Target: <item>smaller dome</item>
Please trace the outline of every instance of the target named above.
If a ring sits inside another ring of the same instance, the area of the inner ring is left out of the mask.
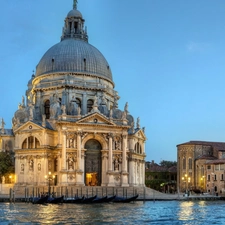
[[[68,14],[67,17],[75,17],[82,18],[82,16],[81,12],[75,9],[71,10]]]

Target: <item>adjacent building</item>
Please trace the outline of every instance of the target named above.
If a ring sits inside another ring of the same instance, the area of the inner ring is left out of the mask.
[[[178,168],[177,173],[178,189],[181,191],[189,190],[193,190],[199,193],[202,192],[207,192],[211,194],[225,195],[225,184],[224,180],[225,164],[225,142],[217,142],[195,141],[191,141],[189,142],[177,145],[177,152]]]

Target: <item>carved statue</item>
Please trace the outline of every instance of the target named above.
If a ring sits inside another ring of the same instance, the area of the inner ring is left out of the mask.
[[[32,104],[33,102],[33,95],[31,91],[30,90],[29,97],[29,103]]]
[[[2,117],[1,124],[1,128],[4,130],[5,123],[3,118]]]
[[[24,172],[24,164],[21,164],[21,172]]]
[[[126,102],[124,109],[124,111],[128,114],[129,113],[128,110],[128,102]]]
[[[73,5],[73,9],[77,9],[77,6],[78,0],[74,0],[73,3],[74,1]]]
[[[101,105],[106,105],[107,103],[104,93],[103,92],[101,99]]]
[[[46,115],[44,113],[42,116],[42,124],[46,124]]]
[[[114,110],[110,109],[109,116],[111,119],[113,116],[113,111]]]
[[[34,164],[33,159],[30,159],[29,164],[29,169],[32,170],[33,170],[33,162]]]
[[[61,107],[62,111],[62,115],[66,115],[66,105],[62,105]]]
[[[68,160],[68,169],[73,169],[73,163],[74,161],[72,157],[69,157]]]
[[[41,165],[42,164],[38,163],[38,171],[41,171]]]
[[[138,116],[137,121],[137,128],[140,128],[140,118]]]
[[[22,97],[22,105],[23,109],[25,106],[25,99],[23,95]]]
[[[34,106],[31,104],[30,103],[29,110],[29,115],[30,113],[29,119],[32,120],[33,120],[33,116],[34,118],[33,113]]]
[[[5,178],[6,177],[2,176],[2,184],[5,184]]]
[[[70,102],[70,106],[69,109],[70,115],[76,115],[78,110],[78,105],[77,105],[75,96],[72,96],[72,98]]]
[[[58,110],[60,106],[59,104],[58,95],[56,92],[51,99],[50,102],[50,119],[55,119],[58,113]]]
[[[94,102],[93,106],[98,106],[98,98],[96,94],[94,98]]]
[[[125,110],[122,114],[122,118],[120,119],[125,120],[126,120],[127,114],[127,112]]]
[[[131,129],[132,133],[134,133],[134,129],[135,123],[133,121],[131,124]]]

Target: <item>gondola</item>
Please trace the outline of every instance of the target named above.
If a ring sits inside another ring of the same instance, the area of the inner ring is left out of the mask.
[[[80,202],[83,203],[92,203],[92,202],[96,197],[97,199],[97,195],[95,195],[95,196],[87,198],[85,198]]]
[[[109,198],[106,196],[101,198],[95,197],[97,198],[93,199],[92,203],[102,203],[107,202],[105,201]]]
[[[116,197],[116,195],[109,197],[104,201],[107,202],[112,202]]]
[[[48,195],[43,197],[37,198],[32,198],[31,200],[33,204],[43,204],[47,203],[48,199]]]
[[[135,196],[128,198],[121,197],[117,197],[111,202],[118,203],[128,203],[134,201],[138,198],[138,195],[135,195]]]
[[[54,204],[58,204],[63,203],[64,196],[60,196],[62,197],[50,198],[48,198],[48,203]]]

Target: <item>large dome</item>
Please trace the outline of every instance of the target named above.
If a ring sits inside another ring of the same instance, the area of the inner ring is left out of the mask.
[[[45,74],[61,72],[74,72],[83,73],[87,74],[94,75],[106,78],[112,82],[112,76],[110,68],[108,63],[104,57],[99,50],[98,50],[93,46],[86,42],[82,40],[74,39],[65,39],[59,43],[50,48],[44,55],[37,66],[36,71],[36,76],[40,76]]]

